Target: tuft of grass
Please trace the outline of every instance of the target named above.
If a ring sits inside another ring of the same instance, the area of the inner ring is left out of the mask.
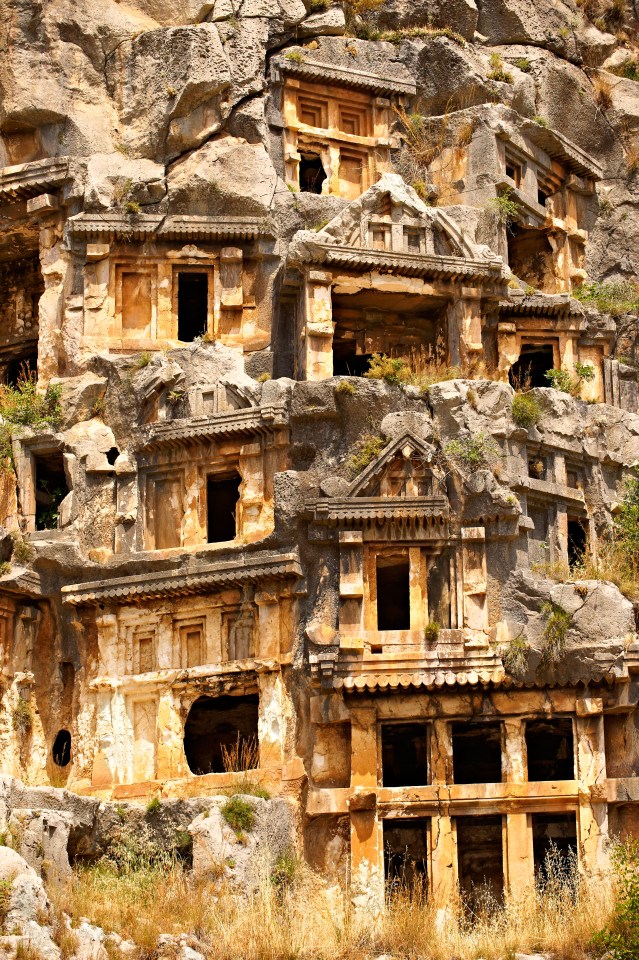
[[[147,351],[143,351],[137,358],[134,365],[134,370],[139,370],[144,368],[150,364],[152,359],[152,354]]]
[[[502,660],[505,671],[516,679],[522,679],[527,670],[528,662],[529,645],[524,637],[520,635],[511,639],[502,655]]]
[[[25,565],[32,561],[35,555],[34,549],[30,543],[21,538],[15,537],[13,541],[12,560],[19,565]]]
[[[545,128],[549,128],[550,125],[548,120],[544,117],[540,115],[536,115],[531,119],[538,125]]]
[[[542,604],[541,613],[545,621],[542,637],[542,661],[548,666],[558,664],[565,655],[567,637],[572,621],[572,615],[559,605],[550,601]]]
[[[386,439],[379,435],[366,434],[359,439],[355,445],[354,450],[347,462],[347,467],[350,473],[353,478],[362,472],[382,451],[387,445]]]
[[[235,774],[228,789],[231,795],[241,794],[257,796],[266,799],[270,799],[270,794],[261,784],[261,776],[258,771],[260,761],[259,752],[259,744],[257,736],[241,736],[238,732],[236,740],[230,747],[222,744],[222,761],[224,772]]]
[[[441,627],[437,621],[431,621],[424,627],[424,639],[426,643],[436,643],[438,639]]]
[[[375,37],[370,39],[383,40],[397,45],[401,44],[404,40],[419,39],[432,39],[442,37],[449,39],[456,43],[462,47],[466,47],[466,41],[464,37],[449,26],[441,27],[434,27],[422,26],[420,27],[405,27],[390,31],[384,31],[377,33]]]
[[[260,383],[264,383],[269,381],[273,378],[269,372],[264,372],[256,378],[256,382]]]
[[[31,733],[33,728],[34,716],[33,708],[31,702],[20,695],[12,711],[12,728],[19,736],[28,737]]]
[[[638,82],[639,82],[639,57],[630,57],[621,64],[615,67],[609,68],[610,72],[620,77]]]
[[[355,395],[357,391],[355,385],[350,381],[346,379],[342,379],[335,387],[334,390],[335,394]]]
[[[444,447],[444,455],[457,467],[468,472],[491,467],[502,458],[497,444],[482,432],[468,436],[452,440]]]
[[[524,392],[516,392],[513,398],[511,406],[511,415],[514,422],[519,426],[527,429],[538,424],[541,420],[543,415],[543,410],[538,400],[532,394]]]
[[[233,796],[227,800],[220,811],[223,818],[235,833],[238,837],[252,830],[255,824],[255,812],[251,804],[240,796]]]
[[[285,59],[291,62],[294,62],[299,64],[304,62],[305,59],[303,54],[298,51],[291,51],[285,54]]]
[[[10,879],[2,879],[0,882],[0,927],[3,926],[10,908],[13,888],[13,881]]]
[[[409,382],[410,376],[410,370],[405,359],[400,357],[390,357],[384,354],[377,353],[373,353],[369,362],[369,370],[363,375],[369,379],[382,379],[387,383],[391,385],[398,385]]]
[[[517,58],[512,62],[519,70],[525,73],[529,73],[531,71],[532,67],[531,61],[525,57]]]
[[[596,76],[593,81],[594,99],[598,106],[603,110],[607,110],[611,108],[613,104],[612,93],[612,86],[609,80],[602,76]]]
[[[489,79],[499,82],[504,82],[510,84],[514,82],[512,74],[507,70],[500,55],[496,52],[491,54],[489,58],[490,70],[487,75]]]
[[[156,795],[151,798],[147,804],[146,809],[147,815],[153,815],[157,813],[161,810],[161,802],[159,797]]]

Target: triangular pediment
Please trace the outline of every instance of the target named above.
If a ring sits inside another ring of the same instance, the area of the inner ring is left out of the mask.
[[[445,486],[442,473],[435,461],[435,447],[407,432],[393,441],[370,463],[351,485],[347,493],[347,498],[368,497],[411,498],[441,496],[445,495]]]
[[[334,218],[317,234],[317,241],[330,242],[360,250],[376,250],[396,254],[452,256],[472,259],[478,254],[456,225],[441,209],[428,206],[399,174],[384,174],[381,179]]]

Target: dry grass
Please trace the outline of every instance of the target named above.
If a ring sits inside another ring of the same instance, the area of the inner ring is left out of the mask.
[[[602,76],[598,76],[593,79],[594,98],[597,104],[602,110],[607,110],[611,108],[613,104],[612,93],[612,85],[609,80]]]
[[[369,370],[364,374],[364,378],[384,380],[391,385],[410,385],[415,386],[424,393],[435,384],[454,379],[491,379],[490,373],[480,372],[473,363],[451,366],[434,356],[416,353],[406,357],[390,357],[384,354],[373,354],[369,364]],[[438,344],[435,354],[441,354]]]
[[[300,960],[344,960],[355,957],[365,960],[386,952],[400,957],[466,960],[504,958],[518,951],[533,953],[548,950],[564,958],[583,958],[588,941],[607,922],[613,898],[610,882],[579,883],[574,876],[556,876],[521,901],[500,907],[487,896],[474,898],[474,911],[449,907],[444,923],[434,904],[428,902],[421,888],[399,888],[389,895],[384,913],[376,920],[354,916],[348,901],[336,888],[329,889],[305,867],[297,868],[290,882],[283,885],[264,875],[256,893],[248,898],[235,897],[220,880],[196,881],[177,863],[160,868],[148,868],[124,874],[104,867],[81,868],[67,888],[55,894],[57,910],[64,909],[75,920],[82,916],[137,943],[141,957],[152,955],[159,935],[163,933],[187,933],[209,960]]]
[[[599,545],[596,559],[588,552],[584,558],[583,562],[575,572],[583,579],[594,579],[611,582],[616,585],[623,594],[630,599],[639,601],[639,557],[632,557],[617,540],[605,541]]]

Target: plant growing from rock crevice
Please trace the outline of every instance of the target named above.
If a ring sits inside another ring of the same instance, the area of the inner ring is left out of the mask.
[[[353,478],[363,471],[381,452],[387,445],[386,439],[379,435],[366,434],[357,441],[355,445],[354,450],[347,463],[347,466],[350,474]]]
[[[487,436],[482,432],[451,440],[444,448],[444,456],[462,471],[472,472],[479,469],[486,469],[491,467],[499,460],[501,455],[498,446],[491,438]]]
[[[511,415],[513,420],[517,425],[526,429],[536,425],[541,421],[543,413],[542,408],[539,402],[532,394],[525,392],[517,392],[513,398],[511,406]]]
[[[541,615],[545,622],[541,642],[542,661],[548,666],[555,666],[563,659],[566,649],[567,636],[572,622],[572,615],[558,604],[549,601],[542,604]]]
[[[26,737],[32,733],[34,719],[33,708],[30,701],[20,695],[12,711],[12,726],[14,730],[19,736]]]
[[[522,679],[526,673],[528,666],[528,656],[530,648],[528,643],[522,634],[511,639],[502,654],[502,661],[505,671],[516,679]]]
[[[223,805],[220,811],[222,817],[231,828],[240,840],[243,838],[244,834],[251,831],[255,824],[255,811],[248,801],[239,796],[233,796]]]
[[[584,383],[593,381],[595,374],[595,369],[589,364],[585,364],[578,362],[575,365],[575,373],[574,377],[569,371],[554,368],[546,371],[545,376],[553,388],[566,393],[576,398],[580,397],[582,388]]]

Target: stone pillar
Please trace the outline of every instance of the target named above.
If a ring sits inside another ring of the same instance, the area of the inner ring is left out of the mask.
[[[98,674],[109,675],[118,675],[118,623],[117,616],[113,613],[106,611],[95,618],[99,656],[97,669]]]
[[[375,916],[383,909],[384,897],[383,830],[376,811],[377,765],[377,721],[375,708],[351,709],[351,786],[355,791],[350,801],[351,823],[351,894],[353,905],[358,912]]]
[[[499,322],[497,326],[497,338],[498,364],[497,369],[505,381],[511,366],[519,359],[520,351],[517,342],[516,327],[516,323]]]
[[[410,630],[423,630],[429,619],[427,593],[426,587],[427,579],[426,557],[420,547],[409,547],[409,556]]]
[[[449,721],[438,719],[433,722],[431,729],[430,758],[431,762],[430,783],[442,786],[439,795],[441,802],[437,814],[432,818],[431,831],[431,864],[432,874],[430,881],[432,895],[437,906],[444,907],[450,905],[456,895],[457,867],[456,842],[448,804],[449,786],[453,781],[453,761],[451,727]]]
[[[363,649],[363,612],[364,578],[363,537],[362,531],[339,531],[340,556],[339,607],[339,630],[341,635],[340,646],[344,649]]]
[[[505,718],[503,722],[502,777],[504,783],[524,783],[527,779],[527,770],[525,736],[525,722],[518,718]]]
[[[273,524],[273,505],[266,503],[264,493],[263,450],[261,442],[242,444],[239,453],[239,468],[242,478],[240,497],[237,514],[238,518],[236,536],[241,536],[251,541],[264,537],[271,531]]]
[[[114,781],[114,760],[115,736],[112,715],[112,692],[110,688],[103,688],[96,691],[96,708],[95,745],[94,749],[91,781],[92,787],[103,787],[110,786]]]
[[[157,726],[158,735],[157,748],[157,778],[161,780],[178,778],[186,775],[188,771],[183,746],[183,740],[184,732],[178,703],[173,692],[170,688],[159,695]]]
[[[513,811],[506,814],[506,833],[507,887],[509,895],[514,899],[526,899],[534,883],[534,863],[532,830],[527,813]]]
[[[318,381],[333,377],[333,333],[331,288],[332,274],[316,270],[309,270],[306,279],[304,295],[304,309],[303,328],[301,332],[302,341],[300,379]]]
[[[260,673],[258,678],[259,693],[258,737],[260,758],[259,767],[268,777],[276,781],[280,779],[283,759],[283,747],[285,742],[288,718],[292,715],[292,707],[284,687],[281,674],[273,672]]]
[[[462,287],[461,295],[449,311],[449,357],[451,364],[465,364],[476,365],[482,363],[483,353],[481,330],[482,317],[481,304],[481,290],[477,288]]]
[[[279,598],[276,592],[255,592],[255,602],[258,608],[258,639],[259,647],[256,652],[258,657],[278,658],[280,651],[280,633]]]
[[[606,849],[608,834],[608,816],[606,786],[606,764],[603,715],[603,700],[599,698],[583,698],[576,701],[577,768],[579,787],[578,837],[580,853],[580,866],[582,871],[590,875],[601,873],[606,867],[608,860]]]

